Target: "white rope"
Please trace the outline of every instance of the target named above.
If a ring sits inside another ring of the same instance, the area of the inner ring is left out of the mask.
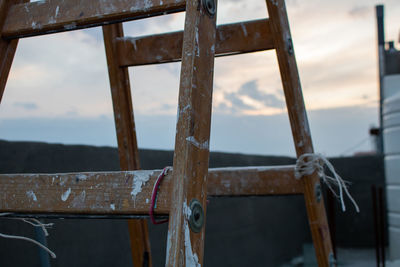
[[[52,258],[56,258],[56,254],[45,246],[39,242],[33,239],[27,237],[21,236],[12,235],[4,234],[0,233],[0,237],[11,239],[15,239],[28,241],[35,244],[43,249],[50,254]],[[54,224],[50,223],[46,224],[42,223],[38,220],[33,218],[23,218],[11,217],[7,217],[5,218],[13,219],[17,219],[29,224],[35,227],[41,227],[42,231],[44,232],[45,236],[49,235],[46,229],[48,227],[50,227]],[[0,217],[3,216],[8,216],[13,214],[11,213],[0,213]]]
[[[347,196],[352,202],[357,212],[359,212],[359,208],[357,204],[353,198],[350,194],[347,187],[348,182],[344,181],[336,172],[333,166],[324,156],[320,154],[307,153],[300,156],[297,160],[295,168],[295,178],[298,179],[305,175],[311,175],[315,170],[317,173],[330,190],[336,197],[340,199],[342,210],[345,211],[346,209],[344,201],[343,191]],[[333,175],[333,177],[326,174],[324,170],[324,166],[326,165]],[[339,196],[332,187],[333,184],[339,188]]]

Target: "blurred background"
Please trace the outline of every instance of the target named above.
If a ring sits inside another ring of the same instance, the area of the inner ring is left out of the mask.
[[[329,157],[343,178],[351,182],[350,190],[362,210],[358,215],[353,209],[343,214],[335,199],[324,191],[331,233],[339,266],[385,266],[400,266],[400,167],[400,74],[399,32],[400,28],[400,4],[398,0],[377,1],[367,0],[308,1],[288,0],[286,4],[315,151]],[[20,40],[0,109],[0,173],[103,171],[119,170],[116,136],[107,67],[101,28],[88,29]],[[295,164],[295,154],[275,52],[269,51],[215,59],[210,167]],[[310,236],[303,198],[298,196],[211,199],[208,209],[205,260],[205,266],[317,266]],[[127,226],[125,220],[51,220],[57,224],[46,242],[58,254],[58,260],[52,260],[30,244],[0,239],[0,266],[132,266]],[[180,62],[129,68],[141,166],[145,169],[162,168],[172,163],[175,134],[180,68]],[[261,0],[219,0],[217,23],[223,24],[268,17],[265,2]],[[134,37],[183,30],[184,12],[124,23],[125,35]],[[164,266],[166,226],[150,226],[154,266]],[[29,227],[0,220],[0,231],[40,236]],[[23,250],[24,258],[17,252]]]

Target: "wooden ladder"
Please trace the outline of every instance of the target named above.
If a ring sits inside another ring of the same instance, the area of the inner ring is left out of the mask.
[[[0,175],[0,212],[12,212],[14,216],[45,217],[50,214],[65,217],[71,215],[85,217],[102,216],[130,218],[129,226],[134,266],[152,266],[148,231],[146,222],[152,190],[161,170],[140,171],[136,136],[128,71],[129,66],[182,61],[179,94],[179,101],[173,171],[165,176],[161,186],[155,215],[169,215],[166,266],[201,266],[203,262],[204,229],[207,196],[231,196],[286,195],[300,194],[304,196],[311,231],[319,266],[335,266],[329,230],[318,175],[314,173],[299,180],[294,178],[294,166],[215,169],[208,169],[214,57],[274,49],[277,55],[297,157],[314,152],[292,43],[284,0],[266,0],[269,18],[225,25],[216,27],[217,0],[148,0],[144,1],[136,0],[53,0],[28,3],[22,0],[0,0],[0,22],[1,29],[0,101],[2,97],[19,38],[27,37],[97,26],[103,26],[104,37],[112,96],[121,170],[117,172],[70,173],[62,174],[10,174]],[[186,11],[184,31],[136,38],[124,37],[121,22],[182,11]],[[36,198],[32,199],[25,191],[33,189]],[[230,187],[225,186],[225,180],[230,180]],[[72,205],[76,199],[81,200],[78,205]],[[68,191],[67,198],[59,198]]]

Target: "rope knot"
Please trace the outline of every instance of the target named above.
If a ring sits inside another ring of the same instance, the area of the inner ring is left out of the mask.
[[[331,192],[340,200],[343,211],[346,211],[344,200],[343,191],[347,196],[352,202],[357,212],[359,212],[359,208],[357,204],[350,194],[347,187],[349,183],[341,178],[334,169],[333,165],[329,162],[327,158],[320,154],[309,153],[305,153],[298,158],[296,162],[295,171],[295,178],[299,179],[304,176],[310,175],[316,171],[319,176],[322,180],[328,187]],[[326,166],[333,175],[333,177],[326,174],[324,167]],[[334,190],[332,186],[338,187],[338,193]]]

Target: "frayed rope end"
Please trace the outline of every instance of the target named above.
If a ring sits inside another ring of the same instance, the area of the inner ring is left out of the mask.
[[[346,209],[344,201],[343,190],[347,196],[352,202],[355,208],[359,214],[360,210],[356,202],[350,194],[347,187],[346,182],[336,172],[333,166],[327,159],[327,158],[320,154],[307,153],[302,155],[297,159],[295,169],[295,178],[298,179],[306,175],[310,175],[316,171],[322,180],[328,187],[333,194],[339,199],[341,203],[342,211],[345,213]],[[333,175],[333,177],[327,175],[324,170],[324,166],[328,166],[327,167]],[[339,193],[338,195],[332,187],[333,184],[339,188]]]

